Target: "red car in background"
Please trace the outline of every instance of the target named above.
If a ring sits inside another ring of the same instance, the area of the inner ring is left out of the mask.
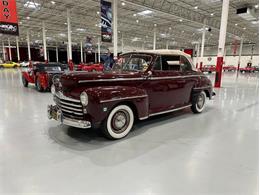
[[[206,65],[204,66],[203,66],[201,70],[202,72],[206,72],[211,73],[216,71],[216,66],[214,65]]]
[[[48,90],[51,88],[52,82],[52,78],[56,75],[61,75],[66,70],[68,70],[68,66],[67,64],[53,63],[47,63],[49,64],[43,63],[36,63],[32,65],[26,70],[23,70],[22,73],[22,82],[24,86],[24,87],[28,87],[29,82],[30,83],[35,84],[37,90],[41,92],[44,91]]]
[[[254,72],[252,73],[257,72],[259,71],[259,67],[255,66],[246,66],[248,67],[241,68],[238,70],[242,73],[251,73]]]
[[[229,66],[225,66],[223,67],[223,71],[236,71],[237,69],[235,66],[231,65]]]
[[[104,68],[103,64],[99,63],[95,64],[94,63],[90,63],[88,64],[80,64],[77,66],[77,70],[80,71],[95,72],[101,72],[105,69]]]

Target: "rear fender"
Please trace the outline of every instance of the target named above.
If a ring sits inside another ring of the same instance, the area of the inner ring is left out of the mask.
[[[127,104],[132,108],[135,113],[136,117],[142,120],[147,118],[149,113],[148,114],[149,105],[148,96],[145,90],[136,87],[118,86],[109,86],[111,87],[105,86],[107,87],[99,87],[89,88],[85,90],[89,97],[88,112],[93,118],[94,116],[94,121],[103,121],[114,107],[120,104]]]

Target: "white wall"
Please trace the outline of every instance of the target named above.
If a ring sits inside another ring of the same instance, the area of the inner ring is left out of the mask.
[[[226,56],[224,59],[226,65],[232,65],[236,66],[238,65],[238,61],[239,57],[237,56]],[[210,56],[208,57],[204,57],[202,61],[203,61],[203,65],[216,65],[217,59],[217,57]],[[251,57],[252,56],[241,56],[241,63],[240,67],[246,67],[247,63],[250,61]],[[252,63],[253,66],[258,66],[259,64],[259,56],[253,56]],[[193,61],[195,60],[194,58]],[[211,57],[211,61],[210,59]]]
[[[252,56],[252,62],[253,66],[258,66],[259,64],[259,46],[257,45],[254,46],[253,53],[252,50],[252,45],[244,45],[243,47],[241,59],[241,63],[240,67],[245,67],[247,64],[251,59],[251,54]],[[205,56],[202,61],[204,65],[216,65],[217,53],[217,47],[206,47],[204,52],[204,56]],[[232,65],[236,66],[238,65],[239,53],[239,44],[237,47],[237,51],[235,56],[233,56],[233,47],[229,45],[227,46],[226,47],[226,56],[224,57],[224,61],[226,65]],[[196,61],[196,57],[192,59],[195,64]],[[210,59],[211,57],[211,61]]]

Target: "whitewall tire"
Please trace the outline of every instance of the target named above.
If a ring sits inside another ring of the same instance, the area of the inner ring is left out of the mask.
[[[193,102],[192,101],[192,106],[191,108],[194,113],[200,113],[204,110],[206,103],[206,99],[207,97],[205,92],[203,91],[201,91],[195,98]]]
[[[110,112],[110,113],[107,118],[103,123],[103,132],[106,137],[110,139],[120,139],[126,136],[131,130],[133,126],[134,122],[134,114],[132,110],[129,106],[125,105],[120,105],[116,107]]]

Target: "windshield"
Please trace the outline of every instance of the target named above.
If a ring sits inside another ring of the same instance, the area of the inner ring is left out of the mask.
[[[116,64],[114,64],[113,69],[113,70],[118,71],[129,71],[142,72],[146,71],[150,64],[152,60],[152,56],[151,55],[143,54],[128,54],[120,56]]]

